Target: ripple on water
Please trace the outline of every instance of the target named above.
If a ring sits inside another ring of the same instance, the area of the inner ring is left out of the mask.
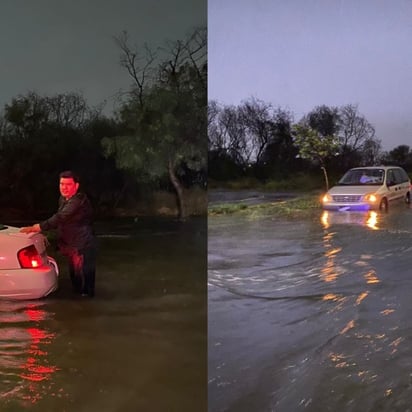
[[[381,284],[381,276],[386,277],[388,272],[382,272],[383,265],[396,260],[400,268],[406,265],[405,257],[410,255],[412,249],[409,241],[410,231],[397,228],[383,227],[373,231],[361,225],[341,225],[322,228],[319,224],[304,223],[266,222],[247,222],[243,225],[232,226],[221,232],[219,227],[214,227],[209,238],[209,283],[239,295],[274,298],[313,295],[333,294],[354,295]]]
[[[23,407],[27,404],[34,404],[50,392],[52,386],[52,376],[58,370],[57,366],[51,364],[48,354],[48,347],[53,341],[56,335],[48,330],[45,321],[53,315],[43,308],[43,302],[0,302],[0,409],[4,409],[1,405],[16,404]]]
[[[412,358],[410,352],[411,333],[410,310],[410,289],[412,281],[410,271],[412,215],[410,209],[397,213],[393,208],[388,215],[379,215],[373,227],[354,221],[322,226],[320,222],[261,224],[242,222],[246,228],[215,227],[209,236],[209,252],[213,253],[209,271],[210,294],[209,318],[212,341],[209,358],[218,366],[224,358],[227,367],[215,371],[210,367],[211,393],[216,395],[211,402],[220,407],[215,410],[229,410],[232,404],[240,405],[239,410],[274,410],[278,412],[333,410],[346,411],[359,410],[410,410]],[[215,381],[228,382],[238,380],[238,390],[233,386],[230,391],[219,391]],[[273,398],[264,408],[257,406],[265,396]],[[251,366],[247,374],[241,372],[241,363]],[[303,297],[320,297],[322,301],[298,300]],[[350,218],[355,216],[346,214],[337,217]],[[297,264],[292,264],[294,255]]]

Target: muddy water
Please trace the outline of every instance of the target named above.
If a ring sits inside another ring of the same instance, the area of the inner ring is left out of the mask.
[[[100,247],[97,270],[96,297],[92,300],[72,296],[64,262],[59,259],[62,271],[59,290],[51,296],[40,301],[20,302],[0,302],[0,408],[1,412],[16,411],[78,412],[147,411],[205,411],[207,387],[206,328],[206,219],[193,219],[184,223],[167,220],[120,221],[108,222],[97,225]]]
[[[302,411],[412,411],[412,209],[401,207],[386,215],[373,213],[362,214],[343,212],[334,214],[318,212],[310,219],[295,221],[270,219],[256,220],[228,217],[210,218],[208,236],[209,270],[208,301],[209,342],[209,412],[273,411],[278,412]]]

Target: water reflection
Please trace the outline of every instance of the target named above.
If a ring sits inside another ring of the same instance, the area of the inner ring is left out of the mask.
[[[341,248],[333,246],[333,242],[332,241],[335,233],[326,231],[323,238],[323,242],[325,250],[324,255],[326,257],[326,261],[321,270],[321,279],[326,282],[334,282],[338,277],[340,273],[339,269],[335,263],[336,256],[341,252]]]
[[[332,224],[339,224],[346,223],[362,225],[372,230],[378,230],[378,214],[373,211],[366,213],[359,213],[343,212],[331,213],[324,211],[321,216],[321,222],[324,229],[323,242],[325,251],[324,254],[326,260],[321,270],[321,279],[325,282],[335,282],[340,275],[346,272],[344,266],[336,263],[337,257],[342,251],[342,247],[338,247],[334,246],[334,239],[336,232],[330,230]],[[355,262],[355,266],[365,267],[365,272],[363,276],[367,284],[375,284],[380,282],[375,270],[370,267],[369,261],[372,257],[369,255],[361,255],[359,260]],[[366,297],[368,292],[362,292],[358,299],[362,300]]]
[[[373,270],[370,270],[364,274],[364,277],[366,281],[366,283],[371,284],[381,283],[376,274],[376,271],[372,269]]]
[[[0,398],[2,402],[11,403],[17,403],[22,406],[36,403],[45,396],[52,392],[53,382],[53,376],[59,368],[51,363],[49,357],[49,348],[55,338],[55,334],[47,329],[46,322],[53,314],[43,309],[44,302],[0,302]]]
[[[378,228],[377,224],[378,222],[378,215],[376,212],[372,211],[373,212],[369,212],[369,215],[366,221],[366,226],[370,228],[370,229],[377,230]]]
[[[343,212],[331,212],[324,210],[321,216],[321,222],[323,227],[327,229],[334,224],[355,224],[367,227],[372,230],[379,230],[378,223],[378,214],[376,211],[362,212],[351,212],[347,211]]]
[[[349,257],[347,247],[342,249],[341,242],[347,232],[335,225],[358,225],[367,230],[351,231],[352,237],[355,233],[363,240],[367,236],[372,241],[377,238],[369,231],[379,230],[379,216],[377,212],[371,211],[366,213],[340,212],[332,213],[324,210],[320,219],[323,230],[323,244],[325,261],[321,270],[320,278],[325,282],[334,282],[338,291],[340,276],[344,274],[346,279],[351,278],[352,285],[356,285],[353,297],[347,297],[345,304],[353,302],[351,306],[339,304],[335,309],[350,314],[350,306],[356,307],[370,308],[376,300],[373,287],[381,282],[376,269],[373,264],[374,260],[374,252],[367,253],[364,248],[360,248],[361,252],[355,248]],[[361,383],[374,382],[380,377],[373,367],[368,368],[359,357],[356,341],[360,341],[363,348],[370,356],[386,352],[392,357],[397,351],[403,340],[398,337],[388,342],[388,335],[384,333],[368,334],[362,333],[363,327],[360,322],[358,310],[346,319],[339,331],[339,335],[345,338],[346,343],[339,353],[333,350],[328,353],[330,364],[335,370],[348,369],[345,376],[335,372],[338,377],[346,382],[346,376],[356,382],[358,378]],[[381,316],[392,315],[396,310],[391,308],[379,311]],[[385,387],[385,396],[389,396],[392,392],[391,388]],[[337,301],[333,294],[330,294],[328,300]]]

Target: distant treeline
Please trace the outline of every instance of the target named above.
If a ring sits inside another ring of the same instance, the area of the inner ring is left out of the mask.
[[[131,88],[119,100],[119,110],[110,117],[102,114],[102,107],[90,107],[81,93],[68,92],[45,97],[32,91],[12,99],[0,113],[0,209],[24,211],[29,217],[55,208],[58,196],[58,173],[69,168],[80,174],[82,189],[88,193],[98,210],[108,212],[117,207],[130,204],[144,196],[148,191],[169,190],[177,194],[179,215],[185,216],[185,188],[206,185],[206,138],[207,128],[206,123],[207,99],[206,28],[196,28],[186,39],[167,44],[162,50],[162,59],[146,46],[136,50],[130,47],[127,33],[123,32],[115,41],[120,50],[121,58],[120,63],[131,77]]]
[[[251,97],[237,106],[222,105],[216,101],[209,101],[208,106],[208,155],[209,161],[208,174],[209,178],[218,181],[224,181],[247,177],[252,177],[263,181],[289,178],[297,173],[318,174],[320,166],[325,166],[331,176],[338,176],[351,167],[367,165],[392,164],[403,166],[411,175],[412,171],[412,151],[408,145],[401,145],[388,152],[382,150],[381,142],[375,135],[375,129],[359,111],[357,105],[347,105],[340,107],[319,106],[297,121],[290,111]],[[304,129],[311,131],[312,136],[318,137],[319,148],[312,140],[311,149],[318,155],[319,161],[315,158],[308,159],[301,155],[302,136],[297,137],[296,130]],[[322,145],[327,137],[334,139],[336,151],[322,153]]]

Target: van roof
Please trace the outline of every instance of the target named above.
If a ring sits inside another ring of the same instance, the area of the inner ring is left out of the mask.
[[[378,165],[376,166],[360,166],[352,168],[353,169],[374,169],[379,168],[383,169],[396,168],[402,169],[402,167],[393,165]]]

